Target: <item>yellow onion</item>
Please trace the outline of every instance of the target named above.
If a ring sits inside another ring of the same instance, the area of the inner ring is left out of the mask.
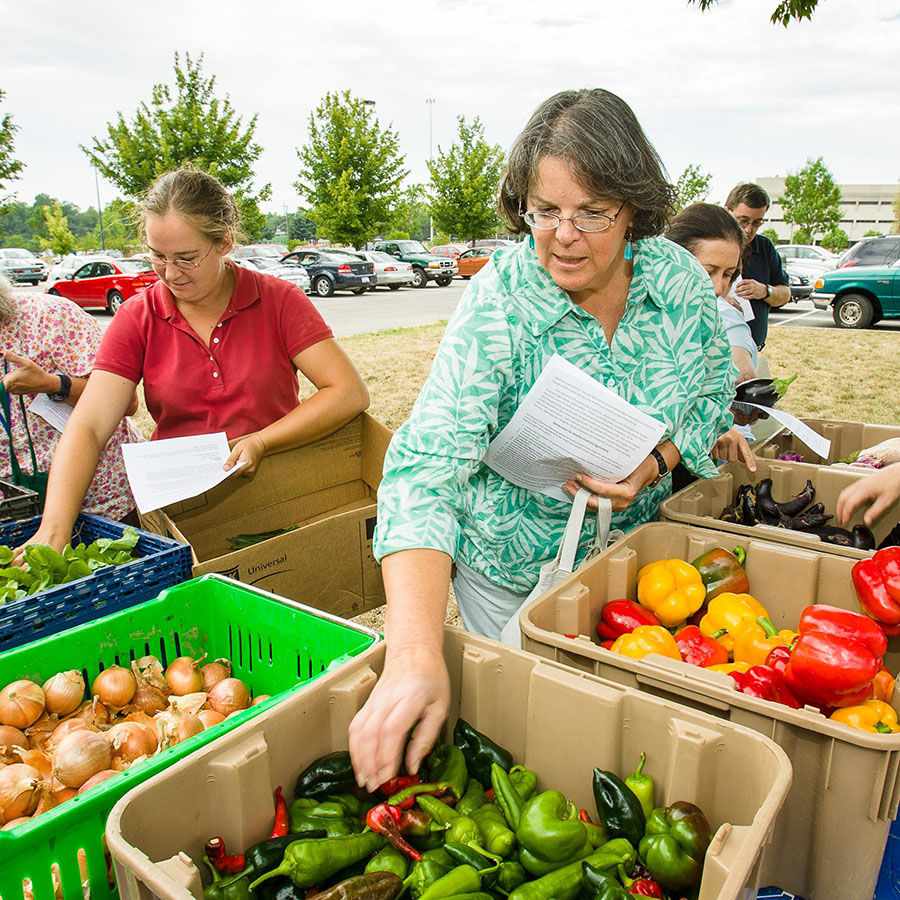
[[[230,713],[245,709],[249,706],[250,698],[249,690],[243,682],[235,678],[226,678],[214,686],[207,696],[208,702],[211,708],[227,717]]]
[[[203,684],[203,676],[200,671],[199,664],[205,657],[205,653],[198,661],[188,656],[177,657],[165,670],[165,679],[173,693],[180,696],[201,691]]]
[[[124,722],[112,726],[104,736],[110,743],[112,754],[112,767],[117,770],[126,768],[139,759],[153,755],[158,748],[158,741],[156,729],[151,730],[142,725],[135,722]]]
[[[41,778],[49,783],[52,775],[52,769],[49,756],[44,751],[35,749],[31,750],[24,750],[17,747],[18,761],[30,766],[40,772]]]
[[[81,794],[95,786],[120,773],[113,769],[109,769],[100,772],[90,778],[77,791],[77,795]]]
[[[0,728],[0,765],[16,762],[17,757],[13,749],[17,747],[28,750],[30,746],[29,738],[20,730],[11,726],[3,725]]]
[[[0,831],[9,831],[18,826],[31,820],[32,816],[25,816],[10,821],[0,827]]]
[[[66,716],[75,711],[83,701],[85,688],[84,678],[81,673],[76,670],[69,670],[56,674],[44,683],[43,688],[47,712],[61,716]]]
[[[255,706],[261,704],[267,700],[271,699],[271,695],[260,695],[255,697],[250,704],[250,706]]]
[[[29,727],[37,721],[44,711],[45,707],[44,693],[40,686],[28,680],[17,680],[0,690],[0,724],[22,729]]]
[[[226,718],[222,714],[211,709],[204,709],[197,712],[197,717],[203,725],[204,729],[208,729],[221,722]]]
[[[16,763],[0,768],[0,823],[4,824],[21,817],[31,815],[36,808],[42,792],[46,790],[48,784],[40,778],[40,771],[22,763]]]
[[[136,691],[136,680],[131,671],[120,666],[113,665],[99,673],[92,683],[91,694],[106,706],[115,709],[120,709],[130,703]]]
[[[231,664],[227,659],[219,658],[213,662],[202,666],[201,671],[203,680],[201,690],[208,693],[215,684],[231,675]]]
[[[59,716],[51,716],[45,713],[31,726],[25,729],[26,738],[27,736],[31,749],[43,749],[53,732],[60,722]]]
[[[111,768],[111,747],[103,735],[86,730],[73,732],[62,739],[53,752],[52,756],[53,776],[65,787],[79,788],[91,777],[101,771]]]
[[[66,719],[81,719],[88,723],[95,731],[108,725],[112,717],[108,708],[100,701],[98,697],[94,697],[89,701],[87,701],[81,709]]]
[[[71,733],[82,730],[92,731],[96,732],[97,728],[92,726],[89,722],[79,718],[75,718],[65,720],[59,723],[56,728],[45,743],[44,748],[47,752],[52,753],[62,740]]]
[[[125,722],[135,722],[149,728],[155,732],[157,728],[156,720],[152,717],[141,711],[136,711],[127,715],[123,720]]]
[[[155,687],[161,691],[167,696],[172,691],[165,678],[162,665],[157,657],[149,655],[131,662],[131,668],[138,686],[147,685]]]
[[[161,713],[155,717],[160,738],[160,749],[164,749],[179,743],[203,731],[204,727],[199,718],[193,714],[180,711],[176,708],[170,711]]]
[[[167,706],[166,694],[154,685],[145,683],[139,685],[131,702],[130,709],[134,711],[139,711],[151,716],[158,712],[163,711]]]

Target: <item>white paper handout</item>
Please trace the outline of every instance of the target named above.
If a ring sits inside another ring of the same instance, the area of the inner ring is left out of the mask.
[[[766,413],[788,428],[797,438],[819,456],[827,458],[829,454],[831,445],[830,439],[825,438],[816,432],[804,422],[790,414],[781,410],[756,404],[734,402],[733,407],[739,412],[748,412],[753,409],[759,410]]]
[[[51,400],[46,394],[38,394],[28,407],[29,412],[37,415],[44,419],[48,424],[59,432],[63,431],[73,409],[68,403]]]
[[[230,454],[226,432],[183,437],[136,443],[122,444],[122,450],[127,475],[138,510],[142,514],[200,494],[220,483],[245,465],[243,461],[227,472],[221,468]]]
[[[743,315],[746,322],[752,321],[755,317],[751,304],[749,300],[738,295],[735,291],[735,287],[739,284],[742,279],[739,275],[732,285],[728,295],[739,303]]]
[[[614,392],[558,355],[554,355],[539,376],[510,421],[490,444],[484,462],[492,469],[516,485],[567,501],[572,501],[561,486],[580,472],[615,483],[629,475],[659,441],[665,428],[664,424],[633,406]]]

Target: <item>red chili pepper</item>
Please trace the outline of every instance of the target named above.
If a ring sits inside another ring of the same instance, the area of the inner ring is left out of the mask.
[[[367,814],[366,823],[372,830],[385,836],[391,845],[417,862],[422,860],[421,854],[405,841],[400,831],[400,825],[403,814],[400,807],[384,802],[372,808]]]
[[[806,608],[800,617],[799,635],[784,671],[785,680],[792,693],[803,702],[818,706],[837,707],[856,705],[871,697],[873,692],[873,680],[881,665],[881,659],[887,647],[887,640],[881,626],[866,616],[829,606],[817,605]]]
[[[579,809],[579,821],[587,823],[592,823],[589,815],[585,809]]]
[[[287,804],[283,796],[281,786],[277,786],[275,794],[276,804],[273,828],[269,837],[270,839],[283,836],[289,833],[289,813]]]
[[[420,775],[411,775],[409,776],[395,776],[380,786],[378,790],[385,795],[389,797],[413,785],[420,783]]]
[[[800,704],[785,683],[783,674],[772,667],[767,665],[758,665],[752,667],[745,673],[734,671],[728,673],[737,683],[739,691],[745,694],[783,704],[792,708],[800,708]]]
[[[630,633],[637,627],[643,625],[661,625],[660,620],[653,612],[626,598],[606,602],[601,611],[601,620],[597,626],[597,633],[602,638],[613,641],[623,634]]]
[[[206,841],[205,852],[210,862],[218,872],[230,874],[237,874],[245,869],[245,858],[243,854],[229,856],[226,851],[225,842],[221,836],[216,836]]]
[[[485,791],[485,796],[488,803],[495,803],[495,794],[493,788],[490,788]]]
[[[454,786],[448,782],[435,782],[437,783],[414,784],[405,788],[388,798],[387,805],[398,806],[402,809],[411,809],[415,804],[415,797],[422,795],[440,796],[444,794],[451,794],[458,800]]]
[[[640,896],[655,898],[658,900],[664,900],[664,894],[661,887],[655,881],[645,878],[639,878],[633,882],[628,889],[630,894]]]
[[[900,635],[900,547],[893,546],[877,551],[872,558],[858,561],[852,568],[851,576],[861,606],[864,612],[880,624],[887,634],[894,636]]]
[[[688,625],[680,630],[675,636],[675,642],[685,662],[701,667],[707,667],[713,665],[725,664],[729,662],[728,652],[720,642],[702,633],[697,625]]]

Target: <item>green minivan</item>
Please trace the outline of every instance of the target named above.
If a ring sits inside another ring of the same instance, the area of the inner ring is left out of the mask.
[[[900,260],[889,265],[873,266],[855,266],[839,269],[822,274],[816,279],[811,299],[817,309],[827,310],[831,305],[835,324],[841,328],[861,329],[866,328],[884,318],[900,318]]]

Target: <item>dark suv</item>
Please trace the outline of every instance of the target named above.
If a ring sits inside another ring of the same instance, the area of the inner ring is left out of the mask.
[[[853,266],[888,266],[900,259],[900,234],[876,237],[864,238],[849,248],[839,260],[838,269]]]

